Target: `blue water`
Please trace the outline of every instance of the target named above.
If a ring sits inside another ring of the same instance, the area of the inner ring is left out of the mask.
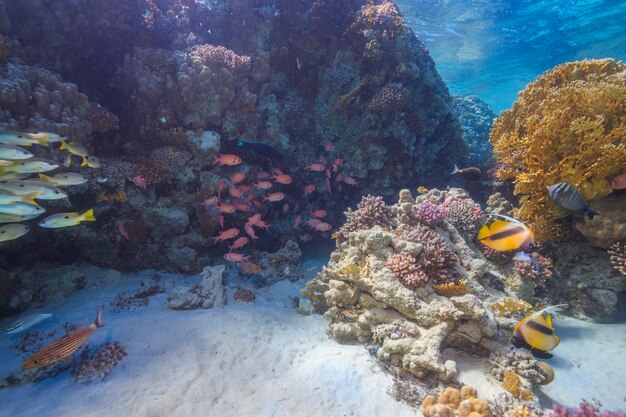
[[[602,58],[611,57],[618,60],[626,60],[626,2],[618,0],[545,0],[541,1],[459,0],[398,0],[398,4],[405,14],[407,22],[427,46],[436,63],[437,68],[452,93],[477,95],[489,104],[498,112],[510,107],[516,98],[518,91],[545,71],[563,62],[588,58]]]

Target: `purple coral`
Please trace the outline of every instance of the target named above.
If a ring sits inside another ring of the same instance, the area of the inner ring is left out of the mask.
[[[436,204],[429,201],[424,201],[418,205],[415,209],[414,214],[416,219],[421,223],[428,226],[434,226],[439,224],[446,219],[446,211],[442,205]]]
[[[572,410],[571,417],[620,417],[624,417],[624,413],[605,410],[600,413],[598,407],[592,405],[587,402],[583,402],[577,407]],[[566,407],[555,404],[553,406],[553,412],[550,413],[550,417],[570,417],[570,415]]]
[[[424,226],[419,225],[403,233],[403,237],[410,241],[422,243],[423,249],[417,261],[419,268],[424,272],[426,276],[432,278],[433,284],[440,285],[454,283],[458,281],[455,269],[458,258],[456,254],[449,250],[445,240],[435,231]]]
[[[407,253],[393,254],[386,262],[386,267],[390,269],[396,276],[401,283],[408,288],[413,289],[428,282],[428,277],[422,269],[417,265],[416,260],[413,256]]]
[[[221,67],[226,68],[232,72],[246,72],[250,70],[251,66],[251,59],[249,56],[239,55],[233,51],[221,46],[216,46],[209,44],[204,44],[193,49],[191,56],[195,58],[199,58],[203,64],[215,69]]]
[[[444,202],[442,205],[446,215],[446,219],[457,228],[464,232],[473,232],[482,219],[483,211],[479,205],[469,198],[462,198]]]
[[[362,197],[361,201],[357,206],[356,212],[349,209],[346,213],[346,222],[339,230],[340,235],[347,236],[348,233],[359,230],[368,229],[376,225],[384,227],[389,227],[393,222],[394,216],[393,209],[385,204],[382,197],[376,197],[370,195]]]

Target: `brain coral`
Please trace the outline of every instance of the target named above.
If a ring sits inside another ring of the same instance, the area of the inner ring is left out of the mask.
[[[576,186],[588,201],[604,197],[611,192],[609,181],[612,177],[623,172],[626,164],[626,66],[611,59],[581,61],[562,64],[547,72],[531,83],[523,90],[511,109],[504,112],[495,121],[490,137],[499,166],[496,175],[499,180],[514,180],[516,194],[521,196],[521,206],[515,213],[519,218],[529,223],[539,241],[545,241],[557,238],[564,232],[556,220],[568,214],[549,199],[545,186],[565,181]]]

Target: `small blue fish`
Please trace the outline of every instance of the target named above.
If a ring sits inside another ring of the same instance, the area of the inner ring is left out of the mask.
[[[26,316],[19,319],[14,322],[7,328],[6,333],[9,334],[15,334],[23,332],[27,330],[33,326],[53,316],[49,313],[43,313],[41,314],[35,314]]]
[[[238,147],[242,147],[248,150],[252,153],[273,160],[279,160],[284,158],[284,156],[271,146],[263,143],[257,142],[247,142],[242,140],[238,140],[237,145]]]

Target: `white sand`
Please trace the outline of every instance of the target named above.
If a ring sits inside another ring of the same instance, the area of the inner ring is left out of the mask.
[[[187,417],[216,416],[304,416],[308,417],[373,416],[412,416],[420,413],[391,398],[387,393],[391,380],[361,346],[340,345],[326,337],[327,320],[320,316],[300,316],[291,307],[291,298],[298,293],[303,283],[280,282],[258,294],[256,303],[248,305],[232,303],[224,308],[188,311],[171,311],[164,307],[165,293],[152,297],[148,307],[119,313],[104,312],[105,327],[98,329],[89,342],[94,346],[117,339],[127,347],[128,355],[104,382],[95,381],[88,385],[73,383],[68,371],[46,381],[0,391],[0,416],[49,416],[60,417],[81,416],[182,416]],[[555,324],[563,340],[552,363],[557,373],[556,381],[543,391],[554,400],[573,406],[583,398],[597,398],[613,409],[626,408],[624,381],[621,375],[626,375],[624,326],[597,325],[569,319]],[[126,278],[123,285],[81,290],[61,305],[45,310],[54,313],[57,322],[50,321],[42,327],[51,327],[63,321],[92,323],[98,303],[107,306],[119,291],[136,290],[141,279],[148,283],[151,271]],[[0,378],[18,370],[23,357],[9,347],[14,339],[3,332],[0,337]],[[478,386],[479,392],[493,392],[493,386],[482,377],[480,361],[464,361],[460,366],[462,380]],[[102,274],[90,268],[89,274]],[[308,279],[315,274],[311,268]]]

